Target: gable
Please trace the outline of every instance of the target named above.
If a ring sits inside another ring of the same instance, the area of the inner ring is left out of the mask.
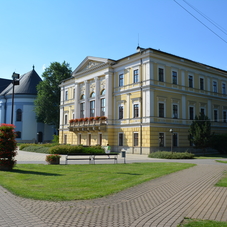
[[[78,73],[92,69],[94,69],[98,67],[99,66],[104,65],[110,62],[110,60],[105,58],[101,58],[88,56],[88,57],[85,58],[77,68],[73,71],[73,75],[77,73]]]

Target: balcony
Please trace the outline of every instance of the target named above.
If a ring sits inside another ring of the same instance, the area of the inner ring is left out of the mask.
[[[96,120],[88,121],[90,120],[84,121],[70,122],[69,128],[69,132],[70,131],[77,133],[84,132],[101,131],[106,131],[107,125],[107,119],[103,120],[99,119],[101,120]]]

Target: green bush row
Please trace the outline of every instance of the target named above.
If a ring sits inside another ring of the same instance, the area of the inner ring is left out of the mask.
[[[156,151],[158,152],[154,152],[150,154],[149,153],[149,158],[153,158],[170,159],[193,159],[195,155],[191,153],[185,152],[173,152],[173,153],[169,151]]]
[[[58,146],[51,147],[49,150],[50,153],[53,154],[70,154],[74,153],[79,154],[105,154],[105,149],[100,146],[92,146],[88,147],[77,145],[79,146],[67,145],[56,145]]]

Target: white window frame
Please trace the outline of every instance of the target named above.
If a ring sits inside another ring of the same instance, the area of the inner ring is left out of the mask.
[[[190,88],[194,88],[194,76],[192,74],[188,74],[188,87]],[[190,87],[190,82],[189,78],[192,77],[192,87]]]
[[[140,81],[140,73],[139,68],[133,68],[133,83],[137,83]],[[137,77],[138,81],[136,82],[134,80],[134,73],[137,69],[138,73],[138,79]]]
[[[139,145],[139,132],[133,132],[133,147],[138,147]],[[135,139],[134,135],[137,134],[138,136],[137,146],[136,144],[135,146]]]
[[[158,104],[158,109],[157,107],[158,111],[157,116],[160,118],[165,118],[166,116],[166,106],[165,102],[163,102],[159,101]],[[164,117],[160,117],[159,114],[159,104],[164,104]]]
[[[191,120],[194,120],[195,118],[195,107],[193,106],[189,106],[188,109],[188,114],[189,118],[187,119]],[[190,108],[193,108],[193,119],[190,119]]]
[[[68,92],[68,88],[66,91],[65,89],[65,101],[67,101],[69,99],[68,94],[69,96]]]
[[[119,73],[118,76],[118,87],[119,87],[123,87],[124,85],[124,73]],[[122,83],[122,85],[120,86],[120,78],[121,74],[123,76]]]
[[[65,113],[64,116],[64,125],[68,125],[69,124],[68,113]]]
[[[203,91],[205,90],[205,81],[204,77],[199,77],[199,89]],[[203,81],[203,89],[201,89],[201,78]]]
[[[223,122],[226,123],[227,121],[227,112],[226,110],[223,110]],[[224,118],[224,115],[226,116],[226,118]],[[225,113],[225,114],[224,114],[224,113]]]
[[[164,132],[160,132],[159,132],[158,136],[159,134],[159,147],[165,147],[165,133]],[[160,146],[160,134],[162,133],[163,135],[163,146]]]
[[[172,118],[174,119],[178,119],[179,117],[179,104],[175,103],[172,103]],[[177,107],[177,117],[174,117],[173,106],[176,105]]]
[[[123,132],[119,132],[118,135],[118,146],[124,146],[124,133]],[[122,136],[122,145],[120,145],[120,133]]]
[[[218,93],[218,84],[217,80],[213,80],[212,83],[212,89],[214,93]],[[217,86],[214,86],[215,85]]]
[[[172,70],[171,73],[172,84],[174,85],[178,85],[178,71],[176,70]],[[175,71],[176,75],[176,83],[172,83],[174,82],[173,77],[174,79],[173,75]]]
[[[219,113],[218,109],[214,109],[213,112],[213,120],[214,122],[218,122],[219,120]],[[215,111],[217,111],[217,119],[215,121]]]
[[[160,66],[159,65],[157,70],[158,74],[158,81],[161,82],[165,82],[165,68]],[[159,69],[162,69],[163,71],[163,81],[160,81],[159,78]]]
[[[132,117],[135,118],[139,118],[140,116],[140,103],[138,102],[134,102],[132,105],[133,109],[132,110]],[[135,117],[134,112],[134,105],[138,105],[138,117]]]
[[[118,111],[117,109],[118,113],[118,119],[120,120],[124,119],[124,105],[120,104],[122,105],[118,105]],[[123,115],[121,119],[120,117],[120,110],[119,112],[120,107],[123,107]]]
[[[224,82],[222,82],[222,94],[226,95],[226,83]],[[224,88],[223,90],[223,86],[224,84]]]

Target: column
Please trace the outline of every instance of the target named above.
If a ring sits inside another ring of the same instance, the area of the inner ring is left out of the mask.
[[[113,85],[112,78],[113,73],[111,72],[107,72],[105,77],[106,79],[106,93],[105,97],[106,101],[106,115],[108,119],[108,124],[112,124],[112,104],[113,88],[112,83]]]
[[[100,110],[100,91],[101,93],[100,88],[100,79],[97,77],[95,77],[95,116],[99,116],[101,115]]]
[[[81,118],[80,117],[80,104],[79,99],[80,101],[79,92],[79,84],[77,83],[75,83],[75,96],[74,105],[74,109],[75,119]]]
[[[90,109],[89,96],[90,98],[89,84],[87,80],[85,82],[85,112],[84,116],[87,117],[91,116],[90,115],[89,113]]]

